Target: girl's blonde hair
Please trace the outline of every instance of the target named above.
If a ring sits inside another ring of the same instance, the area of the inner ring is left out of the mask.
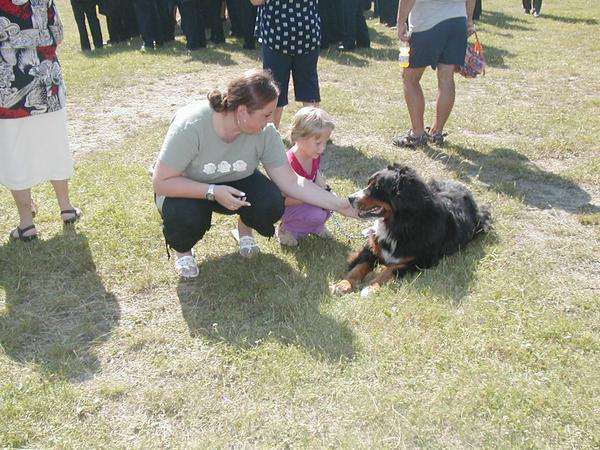
[[[299,139],[303,139],[318,135],[319,134],[326,130],[334,131],[335,124],[331,116],[322,109],[315,107],[302,107],[294,116],[290,132],[290,140],[294,143]]]

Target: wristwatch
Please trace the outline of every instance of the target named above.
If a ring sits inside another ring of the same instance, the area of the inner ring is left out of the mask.
[[[215,197],[214,192],[215,186],[214,184],[210,184],[206,193],[205,198],[210,201],[215,201]]]

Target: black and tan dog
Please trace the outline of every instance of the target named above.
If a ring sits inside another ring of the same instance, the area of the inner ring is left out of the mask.
[[[452,254],[463,248],[478,234],[489,230],[491,226],[491,217],[487,208],[478,206],[469,190],[459,182],[430,180],[427,184],[410,167],[395,165],[375,173],[370,179],[366,188],[351,195],[348,199],[359,212],[360,218],[377,218],[375,232],[362,250],[349,258],[349,272],[345,279],[332,286],[332,292],[336,294],[347,293],[356,288],[378,264],[386,267],[361,292],[361,296],[366,296],[394,277],[400,277],[408,272],[435,266],[443,256]]]

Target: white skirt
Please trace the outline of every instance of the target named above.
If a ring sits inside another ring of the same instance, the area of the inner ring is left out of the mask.
[[[10,190],[21,190],[28,189],[42,182],[50,180],[65,180],[71,178],[73,173],[73,158],[69,148],[67,132],[66,111],[64,108],[58,111],[17,119],[0,119],[0,183]]]

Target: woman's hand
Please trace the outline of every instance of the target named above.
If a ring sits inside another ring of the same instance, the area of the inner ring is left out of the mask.
[[[251,204],[246,201],[246,197],[244,193],[232,187],[225,185],[219,185],[215,187],[214,192],[215,200],[224,207],[229,210],[235,211],[244,206],[251,206]]]
[[[467,24],[468,34],[466,35],[470,36],[476,32],[476,29],[473,20],[468,20]]]
[[[409,43],[410,39],[408,33],[407,25],[405,21],[403,21],[397,23],[397,32],[399,40],[406,43]]]
[[[346,217],[354,218],[358,218],[358,211],[350,205],[349,201],[346,199],[340,199],[341,201],[340,207],[335,210]]]
[[[265,4],[266,2],[266,0],[250,0],[251,4],[255,6],[261,6]]]

